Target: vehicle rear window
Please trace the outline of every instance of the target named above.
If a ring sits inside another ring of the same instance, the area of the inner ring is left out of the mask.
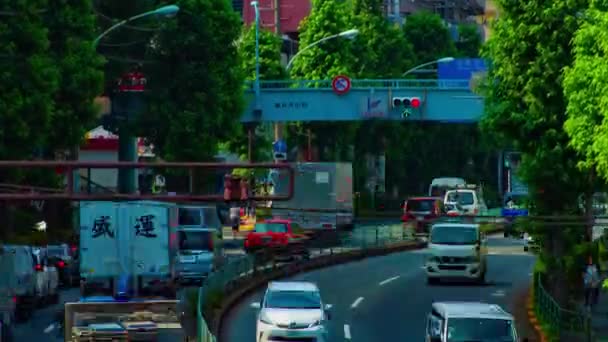
[[[321,309],[321,300],[318,292],[308,291],[269,291],[266,297],[266,307],[271,308],[296,309]]]
[[[200,250],[209,251],[213,250],[213,236],[212,232],[208,231],[178,231],[179,246],[180,250]]]
[[[194,225],[199,226],[202,224],[201,219],[201,214],[199,209],[195,208],[179,208],[178,221],[178,225],[182,226],[189,225]]]
[[[255,232],[264,233],[270,232],[277,233],[287,233],[287,228],[286,224],[282,223],[256,223],[254,229]]]
[[[473,205],[474,203],[474,195],[472,191],[455,191],[447,193],[447,202],[455,202],[461,205]]]
[[[47,249],[48,256],[53,257],[62,257],[66,256],[65,249],[61,247],[50,247],[50,245]]]
[[[204,225],[207,227],[212,228],[217,228],[221,227],[221,223],[219,218],[219,214],[217,209],[212,207],[203,207],[202,209],[204,221]]]
[[[512,323],[510,320],[498,319],[470,318],[449,318],[447,328],[448,342],[484,341],[515,342],[515,337],[513,331]]]
[[[434,210],[434,206],[435,200],[430,199],[426,199],[424,200],[408,200],[406,210],[409,211],[432,211]]]

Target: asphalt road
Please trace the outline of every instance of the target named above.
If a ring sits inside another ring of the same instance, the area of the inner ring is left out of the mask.
[[[457,284],[444,284],[432,286],[427,285],[423,267],[427,254],[425,250],[399,253],[381,257],[372,258],[297,275],[291,279],[316,282],[320,287],[324,301],[334,305],[329,326],[329,341],[424,341],[425,318],[433,301],[480,301],[498,304],[511,311],[511,296],[529,285],[535,257],[523,252],[523,244],[521,240],[505,239],[501,237],[490,237],[488,241],[489,247],[487,285]],[[234,307],[227,315],[220,334],[220,341],[232,342],[255,341],[256,310],[249,307],[251,302],[259,301],[262,295],[261,290],[245,298]]]

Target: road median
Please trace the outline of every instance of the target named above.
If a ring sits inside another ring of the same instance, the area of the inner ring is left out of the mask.
[[[210,314],[211,317],[207,317],[212,333],[216,336],[219,331],[221,331],[222,320],[225,314],[243,297],[259,288],[264,286],[270,281],[292,276],[296,274],[304,272],[359,260],[369,257],[379,256],[397,252],[426,248],[426,242],[410,240],[390,243],[383,246],[372,247],[363,249],[345,250],[339,251],[334,253],[334,249],[330,249],[327,254],[320,255],[309,260],[302,260],[291,263],[280,265],[233,280],[226,287],[224,291],[225,295],[219,308]]]

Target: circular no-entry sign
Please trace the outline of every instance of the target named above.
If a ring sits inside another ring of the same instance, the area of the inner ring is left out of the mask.
[[[334,92],[340,95],[346,93],[350,90],[351,86],[351,81],[347,76],[343,75],[339,75],[335,77],[334,77],[332,81],[332,88]]]

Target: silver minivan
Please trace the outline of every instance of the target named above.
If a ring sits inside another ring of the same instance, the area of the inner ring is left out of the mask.
[[[427,315],[426,334],[425,342],[457,342],[480,341],[523,342],[528,342],[527,338],[520,339],[516,330],[514,317],[499,306],[500,305],[477,302],[436,302],[432,304],[431,312]]]
[[[178,209],[177,248],[173,264],[173,277],[178,284],[201,283],[213,270],[217,261],[216,254],[219,249],[216,246],[216,236],[221,233],[221,225],[216,207],[212,206],[183,206]]]

